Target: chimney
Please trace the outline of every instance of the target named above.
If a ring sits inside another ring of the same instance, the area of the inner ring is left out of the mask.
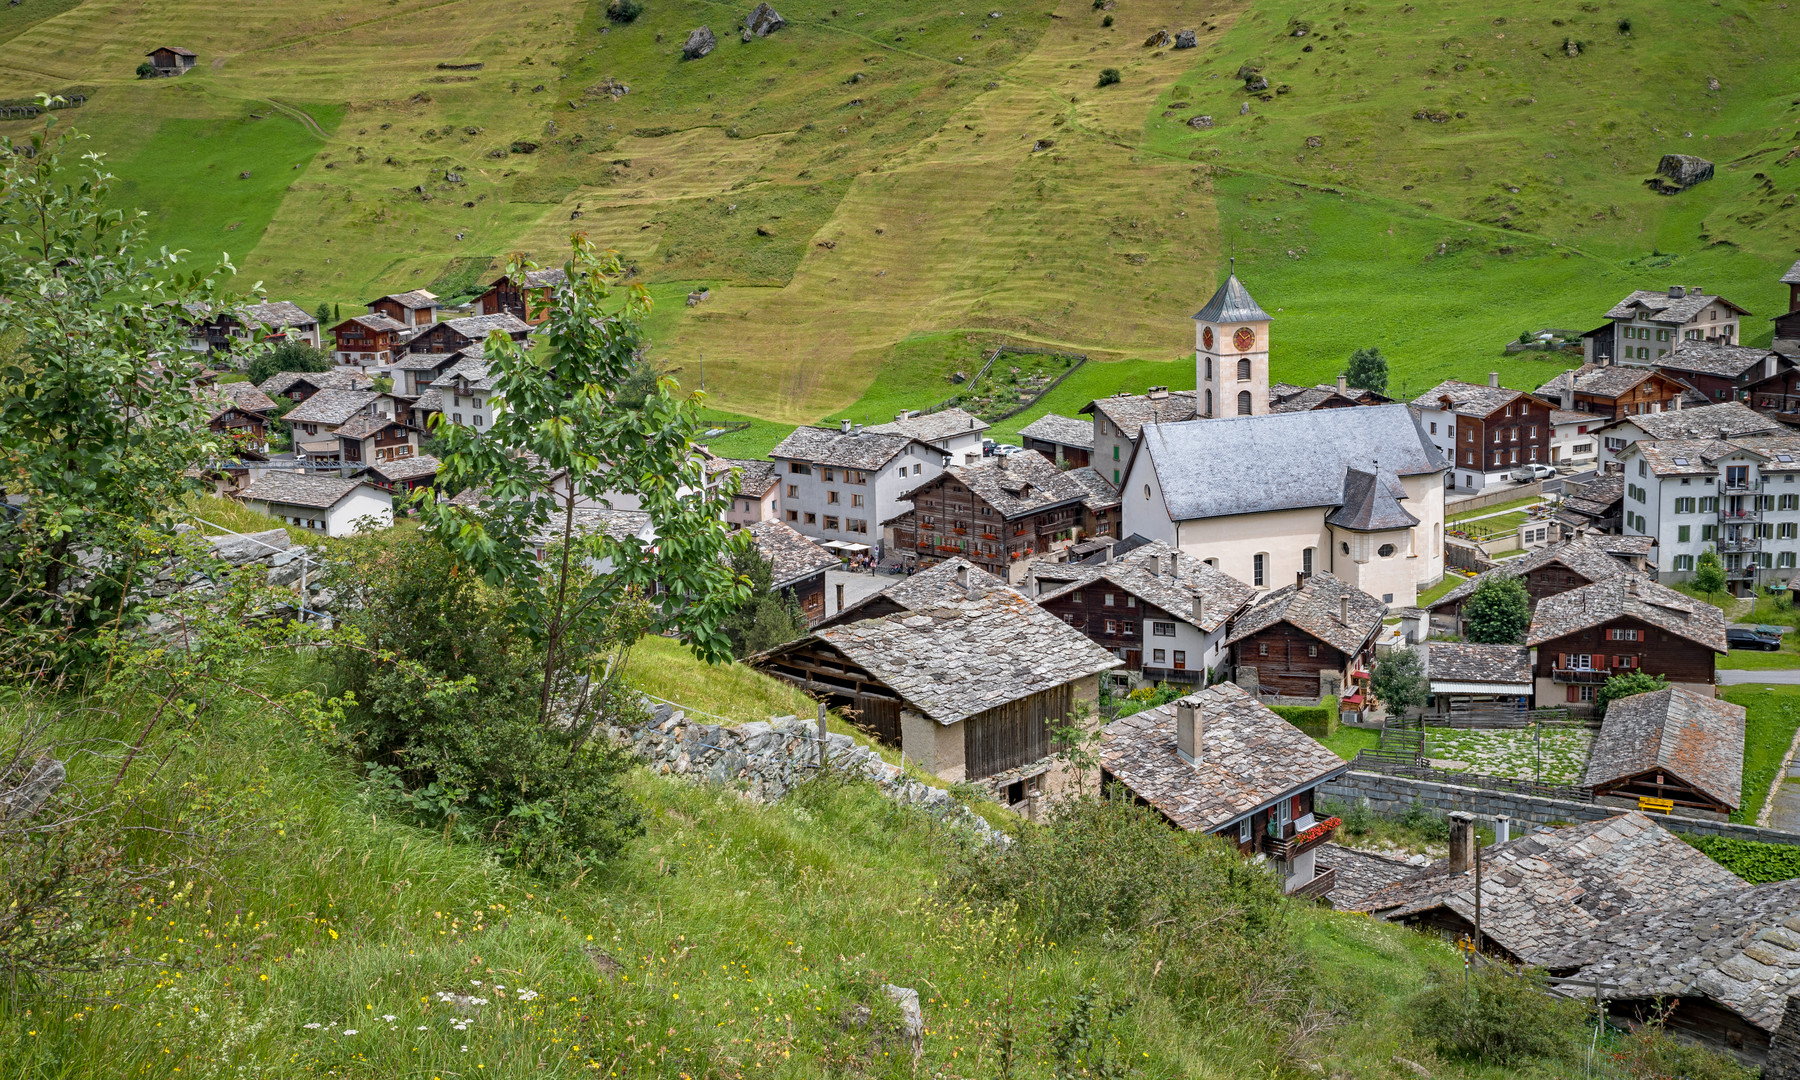
[[[1204,627],[1204,598],[1199,595],[1195,595],[1193,599],[1193,617],[1194,621]]]
[[[1500,377],[1498,371],[1488,373],[1488,385],[1497,389],[1500,385]]]
[[[1200,743],[1204,733],[1204,722],[1202,714],[1192,705],[1184,702],[1176,705],[1176,733],[1178,753],[1182,759],[1190,764],[1198,764],[1200,760]]]
[[[1456,874],[1468,871],[1473,866],[1475,837],[1472,814],[1461,811],[1454,811],[1449,814],[1449,873]]]
[[[1682,394],[1677,394],[1673,401],[1672,411],[1680,411],[1682,402]]]
[[[848,419],[840,420],[840,433],[845,435],[852,433],[852,421]]]
[[[1340,620],[1345,627],[1350,626],[1350,602],[1347,594],[1340,597]]]
[[[1337,392],[1341,395],[1348,395],[1347,375],[1343,374],[1338,374],[1336,381],[1336,386]]]
[[[1776,355],[1771,353],[1764,359],[1764,378],[1772,377],[1775,373],[1776,363]]]
[[[1668,295],[1670,299],[1682,299],[1685,294],[1683,287],[1678,285],[1669,286]]]
[[[1506,843],[1510,838],[1510,819],[1508,815],[1496,815],[1495,821],[1496,829],[1496,843]]]
[[[1696,297],[1698,297],[1706,295],[1701,287],[1695,286],[1691,286],[1688,290],[1689,295]]]
[[[895,415],[895,421],[898,422],[906,420],[908,418],[908,414],[905,410]]]
[[[1628,593],[1633,596],[1639,595],[1639,580],[1635,574],[1628,579]]]
[[[1296,571],[1296,589],[1304,588],[1306,577],[1305,573],[1302,571]]]
[[[961,588],[966,591],[970,588],[969,566],[965,563],[959,563],[956,569],[955,574],[957,585]]]
[[[1179,561],[1180,551],[1175,551],[1170,553],[1169,558],[1169,573],[1171,577],[1179,576]]]

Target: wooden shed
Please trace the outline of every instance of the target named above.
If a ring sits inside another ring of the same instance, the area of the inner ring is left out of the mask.
[[[177,76],[185,73],[193,68],[197,60],[196,54],[182,47],[163,46],[154,49],[146,54],[150,62],[156,69],[158,76]]]

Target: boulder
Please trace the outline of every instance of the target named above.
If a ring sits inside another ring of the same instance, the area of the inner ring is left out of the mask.
[[[1144,43],[1144,48],[1160,48],[1170,46],[1171,38],[1166,29],[1158,29],[1147,38]]]
[[[1254,73],[1245,79],[1245,88],[1247,92],[1255,93],[1268,90],[1270,84],[1266,77],[1258,73]]]
[[[1648,182],[1663,194],[1674,194],[1711,179],[1714,175],[1714,164],[1697,156],[1681,154],[1667,154],[1662,157],[1656,170],[1657,176]]]
[[[900,1009],[903,1034],[912,1051],[915,1065],[921,1056],[923,1048],[924,1024],[919,996],[916,989],[884,984],[882,990]]]
[[[711,53],[716,47],[716,39],[708,27],[702,26],[689,33],[682,50],[684,59],[691,60],[699,59]]]
[[[234,565],[263,560],[285,551],[290,547],[291,541],[285,530],[278,528],[252,534],[213,538],[211,542],[213,554],[221,560]]]
[[[1305,140],[1305,145],[1309,148],[1317,149],[1323,146],[1323,138],[1319,136],[1308,136]]]
[[[765,37],[786,25],[784,20],[767,2],[757,4],[745,21],[745,29],[753,36],[758,38]]]
[[[1212,115],[1197,115],[1189,118],[1186,122],[1189,127],[1199,130],[1209,129],[1214,126],[1214,121]]]
[[[1176,50],[1196,48],[1197,44],[1197,36],[1196,31],[1189,29],[1180,30],[1175,36],[1173,46]]]

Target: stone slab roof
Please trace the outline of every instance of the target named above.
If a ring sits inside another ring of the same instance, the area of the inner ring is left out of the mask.
[[[1092,450],[1094,443],[1092,422],[1047,412],[1020,430],[1020,438],[1031,438],[1060,445]]]
[[[1594,787],[1654,770],[1664,770],[1734,809],[1740,806],[1745,737],[1746,708],[1677,686],[1610,702],[1600,731],[1594,742],[1583,786]]]
[[[1652,321],[1676,325],[1684,324],[1713,302],[1718,301],[1743,314],[1748,312],[1722,297],[1684,290],[1682,297],[1671,297],[1667,291],[1635,290],[1606,313],[1605,317],[1611,319],[1627,319],[1642,317]]]
[[[1430,641],[1424,644],[1426,676],[1431,683],[1478,683],[1520,685],[1533,682],[1529,647],[1518,645],[1446,642]]]
[[[440,306],[436,295],[426,290],[421,289],[395,294],[389,294],[375,299],[378,300],[393,300],[403,307],[409,309],[434,308]]]
[[[1796,261],[1779,280],[1780,283],[1795,284],[1800,284],[1800,261]]]
[[[1410,528],[1420,521],[1400,504],[1407,496],[1403,485],[1393,474],[1378,474],[1349,467],[1345,473],[1341,504],[1326,517],[1327,524],[1361,532],[1374,532]]]
[[[1096,399],[1078,411],[1087,415],[1098,413],[1114,425],[1126,439],[1136,439],[1145,423],[1171,423],[1194,420],[1198,416],[1197,391],[1165,391],[1155,394],[1134,395],[1122,393],[1109,398]]]
[[[333,434],[340,438],[359,439],[373,435],[391,425],[411,430],[411,426],[403,423],[391,417],[358,415],[354,416],[337,427]]]
[[[1634,424],[1654,440],[1703,439],[1728,439],[1740,436],[1767,433],[1785,434],[1791,430],[1787,426],[1752,409],[1740,401],[1729,401],[1706,406],[1631,416],[1619,421]]]
[[[622,510],[599,507],[584,507],[574,509],[572,527],[575,533],[585,535],[603,535],[612,540],[621,542],[636,539],[647,544],[654,540],[655,531],[649,512],[634,510]],[[560,537],[560,527],[553,533],[533,538],[538,544],[555,543]]]
[[[1555,830],[1537,832],[1483,848],[1482,921],[1483,933],[1527,965],[1542,965],[1572,950],[1611,919],[1665,904],[1672,897],[1698,898],[1743,889],[1743,881],[1641,812],[1632,811],[1614,817]],[[1475,916],[1473,869],[1452,873],[1447,860],[1438,860],[1425,870],[1365,897],[1355,908],[1393,920],[1445,908],[1472,924]]]
[[[1668,354],[1657,359],[1656,366],[1735,379],[1751,367],[1759,367],[1771,354],[1771,350],[1700,340],[1682,340],[1677,342]]]
[[[1608,553],[1616,556],[1647,557],[1656,546],[1655,537],[1645,535],[1590,534],[1589,539]]]
[[[1654,369],[1615,365],[1584,364],[1580,367],[1559,374],[1539,387],[1535,392],[1536,396],[1550,400],[1559,400],[1573,378],[1576,392],[1606,399],[1614,399],[1633,390],[1640,384],[1656,374]]]
[[[367,486],[367,482],[360,479],[294,472],[271,471],[266,473],[237,495],[241,499],[328,510],[360,487]]]
[[[321,389],[298,405],[282,419],[291,424],[310,423],[335,426],[344,423],[357,413],[386,396],[375,390],[355,390]]]
[[[1600,424],[1611,422],[1613,418],[1605,415],[1577,410],[1567,410],[1555,407],[1551,412],[1551,421],[1552,425],[1581,424]]]
[[[414,404],[413,409],[415,413],[440,413],[444,411],[445,405],[443,401],[442,391],[437,389],[428,389],[422,393]]]
[[[846,606],[828,620],[832,623],[853,621],[859,612],[875,606],[881,601],[887,601],[909,611],[927,610],[952,601],[960,602],[971,597],[978,598],[995,589],[1014,590],[999,578],[959,557],[944,560],[912,575],[900,578],[890,585]],[[957,578],[958,571],[966,571],[967,586],[962,585]]]
[[[316,317],[291,301],[274,301],[245,305],[240,310],[246,319],[270,329],[284,329],[318,323]]]
[[[1163,423],[1148,428],[1139,450],[1148,454],[1171,517],[1177,521],[1302,508],[1340,506],[1343,500],[1346,470],[1357,469],[1406,477],[1443,472],[1450,467],[1423,431],[1420,420],[1407,405],[1390,405]]]
[[[1104,564],[1063,567],[1056,588],[1046,590],[1037,598],[1040,604],[1079,590],[1107,583],[1209,634],[1242,610],[1255,595],[1255,589],[1191,556],[1185,555],[1163,541],[1151,541]],[[1198,615],[1195,610],[1196,600],[1200,601]]]
[[[403,331],[411,329],[408,325],[381,313],[371,313],[353,316],[333,328],[334,330],[354,322],[372,331]]]
[[[779,482],[773,462],[755,459],[725,459],[729,466],[739,470],[739,476],[734,490],[738,494],[750,497],[760,498]]]
[[[531,331],[530,325],[508,311],[494,314],[461,317],[441,321],[459,334],[480,341],[486,338],[490,333],[499,332],[508,334]]]
[[[485,359],[465,357],[441,373],[430,385],[440,391],[459,389],[458,380],[466,381],[466,388],[461,392],[478,391],[492,391],[493,382]]]
[[[1607,580],[1633,571],[1609,552],[1607,544],[1598,536],[1584,535],[1529,552],[1522,556],[1508,560],[1460,584],[1434,601],[1428,608],[1434,611],[1448,607],[1466,599],[1490,576],[1519,577],[1548,565],[1557,564],[1565,567],[1591,582]]]
[[[1785,1004],[1800,982],[1800,878],[1778,882],[1692,896],[1670,892],[1658,908],[1612,920],[1578,941],[1552,962],[1558,969],[1581,963],[1577,975],[1612,985],[1601,990],[1607,999],[1626,1000],[1662,997],[1706,997],[1770,1033],[1779,1026]]]
[[[828,569],[836,568],[841,565],[841,560],[783,522],[769,519],[749,524],[743,527],[752,537],[756,551],[770,563],[773,573],[773,587],[782,588]]]
[[[1318,847],[1316,858],[1321,867],[1328,866],[1336,871],[1336,880],[1328,895],[1329,902],[1338,910],[1362,910],[1359,906],[1366,898],[1389,885],[1418,873],[1422,867],[1405,861],[1332,843],[1327,843]]]
[[[865,429],[860,432],[844,433],[838,429],[803,426],[797,428],[770,451],[770,458],[802,461],[825,467],[846,468],[872,472],[882,468],[909,445],[917,441],[910,436],[878,433]],[[934,453],[944,453],[936,447],[931,447]]]
[[[1740,448],[1731,443],[1716,439],[1673,439],[1662,441],[1641,441],[1633,443],[1629,449],[1640,455],[1649,466],[1651,471],[1659,477],[1708,475],[1717,472],[1715,463],[1718,459],[1739,452]]]
[[[1005,520],[1012,520],[1067,503],[1084,501],[1092,495],[1087,487],[1070,477],[1037,451],[1027,450],[1018,453],[985,458],[975,464],[946,466],[942,474],[904,493],[901,499],[912,499],[919,492],[944,482],[943,477],[949,477],[964,485],[988,504]]]
[[[560,285],[567,280],[565,270],[558,268],[526,270],[516,283],[522,287],[535,287]],[[490,288],[510,280],[504,275],[490,283]]]
[[[1483,418],[1525,396],[1522,392],[1506,388],[1465,382],[1452,379],[1445,380],[1412,401],[1413,406],[1422,409],[1446,409],[1458,415]]]
[[[1116,720],[1102,728],[1101,767],[1181,829],[1214,832],[1285,797],[1347,771],[1348,763],[1260,703],[1246,691],[1232,683],[1224,683],[1169,703]],[[1184,703],[1197,709],[1197,763],[1191,765],[1176,751],[1176,708]]]
[[[1625,483],[1623,474],[1611,474],[1580,484],[1565,484],[1562,507],[1581,510],[1592,516],[1600,516],[1610,507],[1623,499]]]
[[[1014,590],[998,587],[960,597],[947,596],[929,608],[823,628],[810,637],[760,655],[765,658],[814,640],[824,641],[870,673],[924,715],[942,726],[1118,666],[1125,663]]]
[[[319,390],[339,389],[344,390],[367,390],[373,387],[372,378],[356,370],[345,368],[338,368],[327,371],[305,373],[295,372],[281,372],[268,377],[258,388],[271,397],[282,395],[296,384],[303,382]]]
[[[449,353],[408,352],[396,359],[393,365],[397,370],[431,371],[445,368],[466,359],[479,360],[484,359],[484,345],[479,341]]]
[[[218,383],[208,388],[207,393],[214,409],[213,415],[234,408],[247,412],[268,412],[276,408],[276,403],[262,390],[247,382]]]
[[[375,474],[391,482],[397,482],[435,476],[441,466],[439,460],[430,455],[417,454],[411,456],[376,462],[362,471],[366,474]]]
[[[1542,599],[1535,609],[1526,644],[1536,646],[1623,617],[1631,617],[1723,654],[1727,650],[1723,612],[1713,605],[1692,599],[1633,572]]]
[[[1197,321],[1217,323],[1259,321],[1272,321],[1272,316],[1265,312],[1251,296],[1233,272],[1203,307],[1191,317]]]
[[[990,428],[988,423],[960,408],[953,407],[930,413],[910,416],[886,423],[865,427],[864,432],[908,436],[927,442],[934,442],[982,432]]]
[[[1087,508],[1096,511],[1120,506],[1121,498],[1118,489],[1096,469],[1092,467],[1081,467],[1068,470],[1064,475],[1084,488],[1088,493],[1084,503]]]
[[[1303,583],[1291,584],[1270,592],[1232,622],[1226,644],[1233,644],[1278,623],[1285,622],[1352,657],[1380,630],[1387,609],[1381,600],[1347,584],[1327,573],[1320,572],[1307,577]],[[1349,599],[1349,622],[1342,619],[1342,601]]]

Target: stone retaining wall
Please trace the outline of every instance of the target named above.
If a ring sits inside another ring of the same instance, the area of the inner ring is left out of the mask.
[[[1318,789],[1325,797],[1353,804],[1366,798],[1373,813],[1394,818],[1403,815],[1416,800],[1436,815],[1461,810],[1488,821],[1501,814],[1507,815],[1518,832],[1529,826],[1577,823],[1602,819],[1623,812],[1617,807],[1459,786],[1411,778],[1352,771]],[[1670,831],[1723,836],[1769,843],[1800,845],[1800,834],[1709,819],[1675,816],[1659,819]]]

